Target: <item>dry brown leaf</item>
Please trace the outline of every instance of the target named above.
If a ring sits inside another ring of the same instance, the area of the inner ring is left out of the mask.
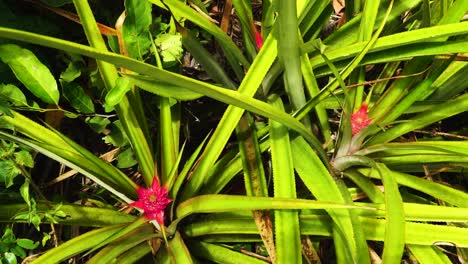
[[[332,5],[335,12],[335,14],[339,14],[343,12],[343,10],[345,7],[345,1],[343,0],[333,0]]]
[[[276,249],[274,243],[274,239],[272,223],[270,216],[268,211],[258,210],[252,212],[253,214],[254,220],[256,224],[263,242],[269,255],[270,259],[272,263],[276,263]]]

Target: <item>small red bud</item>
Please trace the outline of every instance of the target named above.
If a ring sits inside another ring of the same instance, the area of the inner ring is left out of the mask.
[[[263,45],[263,39],[260,33],[259,33],[256,29],[254,33],[255,35],[255,39],[256,45],[258,50],[260,50]]]

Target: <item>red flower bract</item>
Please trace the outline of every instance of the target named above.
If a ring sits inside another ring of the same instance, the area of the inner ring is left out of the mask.
[[[362,104],[361,108],[357,111],[351,115],[352,135],[354,135],[366,127],[371,123],[372,119],[368,119],[368,109],[366,104]]]
[[[172,201],[168,196],[168,193],[165,187],[160,186],[157,178],[154,178],[151,187],[146,189],[146,188],[139,187],[137,190],[139,200],[129,204],[131,206],[139,208],[144,210],[144,214],[147,219],[152,220],[156,220],[160,224],[164,224],[164,210],[168,204]]]
[[[260,50],[263,45],[263,39],[260,33],[256,30],[254,32],[255,36],[255,40],[256,44],[258,50]]]

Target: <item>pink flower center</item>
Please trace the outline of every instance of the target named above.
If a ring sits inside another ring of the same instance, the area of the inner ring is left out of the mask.
[[[372,119],[369,119],[367,106],[366,104],[362,104],[361,108],[357,111],[351,115],[352,135],[356,134],[369,125],[372,121]]]
[[[150,220],[155,220],[159,223],[164,223],[164,211],[167,206],[172,200],[168,197],[168,193],[165,188],[160,186],[158,181],[156,178],[150,188],[142,188],[140,186],[137,190],[139,200],[136,201],[130,204],[131,206],[139,208],[143,210],[146,218]]]

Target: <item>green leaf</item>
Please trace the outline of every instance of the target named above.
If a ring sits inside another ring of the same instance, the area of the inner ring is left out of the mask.
[[[272,172],[273,170],[274,197],[283,198],[297,198],[294,168],[289,135],[287,127],[270,119],[270,137]],[[276,259],[276,263],[299,263],[301,258],[300,233],[298,211],[290,210],[277,210],[274,212],[275,220],[275,237],[277,254]],[[272,100],[272,105],[280,110],[284,111],[283,102],[277,97]]]
[[[102,133],[107,126],[108,125],[112,122],[107,118],[99,116],[94,116],[96,117],[87,117],[85,121],[90,127],[92,129],[96,132],[98,133]]]
[[[1,148],[0,157],[4,158],[5,157],[12,155],[15,151],[18,146],[18,145],[13,142],[5,141],[2,140],[0,143],[1,143]]]
[[[428,28],[424,28],[411,31],[397,33],[379,38],[369,52],[370,53],[381,51],[387,51],[393,48],[402,49],[408,47],[413,44],[431,41],[435,38],[446,38],[452,36],[466,34],[468,31],[467,27],[468,22],[464,22],[460,24],[452,24],[436,26]],[[341,45],[331,46],[324,52],[327,58],[333,61],[347,58],[351,58],[357,55],[366,46],[366,41],[362,41],[345,47]],[[319,55],[316,55],[311,58],[311,63],[314,68],[320,66],[326,65],[324,58]],[[309,52],[315,49],[313,40],[304,44],[302,48],[303,52]]]
[[[409,221],[430,222],[466,222],[466,215],[468,215],[468,208],[462,208],[450,206],[443,206],[413,203],[404,203],[403,205],[404,211],[404,216],[405,220]],[[373,201],[373,203],[356,203],[357,205],[361,205],[369,207],[373,207],[377,209],[373,211],[367,210],[360,212],[360,216],[366,216],[374,218],[384,218],[386,214],[386,208],[384,203],[383,203],[384,198],[378,199],[383,202],[381,204],[379,201]],[[383,195],[380,191],[380,196],[384,197]]]
[[[85,233],[66,242],[48,251],[32,262],[32,264],[45,264],[60,263],[61,261],[93,247],[103,241],[111,235],[123,227],[119,225],[114,225],[103,228],[98,229]]]
[[[44,247],[46,245],[47,241],[49,241],[51,239],[51,235],[48,233],[43,232],[42,235],[43,233],[43,238],[41,240],[41,245]]]
[[[172,239],[168,241],[169,247],[170,249],[169,254],[171,258],[171,263],[179,263],[190,264],[194,263],[192,259],[192,257],[182,237],[179,232],[180,231],[177,231]]]
[[[127,253],[132,252],[132,250],[140,245],[144,245],[146,248],[145,252],[147,253],[151,252],[151,248],[147,242],[156,237],[160,237],[162,233],[156,234],[152,230],[147,228],[140,228],[136,230],[131,234],[123,238],[124,242],[122,243],[117,242],[109,244],[108,246],[103,249],[87,262],[87,264],[114,263],[144,263],[148,261],[137,261],[143,257],[141,253],[136,256],[132,256]],[[127,255],[126,257],[121,255]],[[160,262],[154,262],[157,263],[162,263]]]
[[[169,97],[174,98],[180,100],[194,100],[204,96],[201,94],[193,91],[182,86],[177,86],[169,83],[165,83],[154,79],[154,78],[139,75],[135,75],[124,75],[124,78],[140,88],[151,92],[164,97]]]
[[[61,82],[63,89],[63,94],[66,99],[70,102],[71,106],[81,113],[89,114],[95,112],[94,104],[89,96],[88,96],[80,85],[74,82],[69,83],[67,82]]]
[[[301,57],[301,67],[303,74],[304,82],[308,91],[309,95],[313,97],[318,94],[319,94],[320,90],[317,80],[313,71],[310,63],[308,54],[303,54]],[[323,104],[319,104],[315,106],[315,109],[320,126],[320,132],[323,136],[325,142],[331,142],[331,130],[330,125],[328,121],[328,116],[325,108]],[[328,148],[330,151],[333,147],[333,144],[329,144]]]
[[[125,251],[124,253],[119,255],[116,259],[115,263],[124,264],[126,264],[141,263],[140,259],[141,259],[146,255],[151,253],[151,247],[149,246],[147,241],[145,241],[134,247]],[[157,262],[163,264],[165,264],[162,262]],[[162,250],[157,253],[164,251]]]
[[[200,241],[190,241],[189,245],[188,245],[192,252],[198,257],[212,261],[215,263],[236,264],[237,263],[262,264],[269,263],[264,261],[257,258],[252,257],[237,251],[229,249],[227,246],[223,246],[204,242]],[[289,262],[292,263],[298,263],[296,262]]]
[[[184,17],[205,30],[215,37],[220,44],[220,46],[225,52],[227,59],[230,63],[234,70],[238,76],[242,76],[241,68],[239,67],[239,63],[245,67],[243,68],[249,68],[249,63],[243,55],[241,50],[237,47],[229,36],[219,27],[206,18],[208,17],[201,14],[187,5],[183,2],[176,0],[165,0],[164,3],[166,5],[170,8],[171,12],[176,18],[180,18]],[[164,5],[162,5],[160,0],[149,0],[156,5],[166,8]]]
[[[65,212],[61,210],[56,210],[58,211],[54,211],[53,216],[55,217],[64,218],[68,216]]]
[[[16,239],[14,234],[10,227],[7,226],[5,229],[4,234],[2,236],[1,240],[5,243],[13,243]]]
[[[335,179],[320,160],[316,154],[302,137],[296,137],[291,143],[294,165],[297,172],[301,179],[318,201],[332,201],[346,203],[349,199],[349,193],[339,187],[343,185],[339,179]],[[340,230],[344,237],[348,238],[347,247],[351,255],[354,250],[357,259],[359,259],[363,262],[369,262],[366,257],[368,256],[365,240],[362,236],[362,226],[359,224],[357,215],[350,211],[337,212],[330,210],[326,210],[336,224],[335,229]]]
[[[123,77],[119,77],[116,81],[114,87],[106,94],[105,101],[106,107],[113,106],[119,104],[127,92],[131,90],[132,86],[132,84],[128,79]]]
[[[39,246],[39,242],[35,242],[29,239],[21,238],[22,239],[17,239],[17,244],[23,248],[27,249],[32,250],[38,247]]]
[[[22,197],[28,206],[29,207],[31,207],[31,203],[29,193],[29,182],[30,181],[26,180],[25,181],[21,186],[19,190]]]
[[[224,67],[218,62],[216,57],[212,56],[212,55],[203,45],[197,37],[193,32],[187,29],[181,27],[178,29],[181,34],[182,38],[182,44],[194,58],[202,67],[207,74],[216,82],[224,85],[225,87],[234,89],[237,85],[233,82],[226,72]]]
[[[16,220],[20,220],[22,222],[28,222],[30,218],[30,213],[28,212],[21,212],[16,214],[12,217]],[[24,209],[24,205],[23,204],[23,208],[20,209]]]
[[[56,220],[52,215],[47,212],[45,213],[44,213],[43,217],[44,221],[47,221],[54,224],[58,224],[58,220],[57,222]]]
[[[0,137],[6,138],[13,141],[21,143],[34,149],[69,167],[74,169],[88,177],[123,200],[130,204],[131,200],[125,194],[136,197],[136,184],[118,169],[103,161],[73,141],[58,132],[43,127],[15,112],[15,118],[8,121],[16,125],[25,126],[20,129],[26,134],[38,140],[32,141],[24,140],[18,137],[5,133],[0,130]],[[29,130],[30,129],[34,130],[37,134],[31,134],[23,129]],[[47,144],[43,143],[43,139]],[[42,133],[37,133],[39,130]]]
[[[12,117],[13,117],[13,115],[10,109],[10,107],[7,101],[0,97],[0,117],[5,114],[6,115]],[[0,125],[0,127],[4,128],[8,128],[8,124],[4,124],[4,122],[1,122]]]
[[[117,36],[114,36],[110,35],[108,36],[107,37],[107,42],[109,47],[112,52],[120,54],[120,49]]]
[[[178,33],[172,34],[166,33],[168,34],[161,34],[156,37],[154,41],[155,44],[158,48],[162,57],[163,62],[167,63],[179,61],[181,60],[183,50],[182,47],[182,36]]]
[[[124,41],[128,52],[131,57],[141,59],[143,55],[147,53],[151,44],[151,41],[149,37],[149,27],[152,21],[151,10],[152,5],[148,1],[134,0],[126,0],[125,3],[126,18],[122,26],[122,32]]]
[[[268,196],[268,188],[262,158],[262,153],[260,149],[258,137],[253,119],[250,114],[246,113],[240,120],[236,132],[237,140],[239,147],[239,157],[241,157],[244,176],[244,185],[245,191],[248,196]],[[218,182],[223,182],[217,175],[216,180]],[[222,156],[225,157],[230,157],[230,154]],[[223,166],[223,170],[228,168]],[[209,186],[209,183],[205,184]]]
[[[356,155],[360,155],[374,157],[383,157],[400,156],[423,155],[450,155],[462,157],[468,156],[468,141],[418,141],[414,142],[406,142],[402,143],[396,142],[372,145],[355,152]],[[424,163],[424,160],[420,160],[419,163]]]
[[[278,1],[278,16],[276,36],[278,43],[278,58],[280,63],[284,69],[284,85],[288,96],[292,105],[293,110],[297,110],[306,103],[304,91],[300,61],[299,36],[297,14],[297,1]],[[303,121],[305,125],[310,127],[310,122],[307,116]]]
[[[10,249],[11,253],[15,254],[15,255],[20,257],[22,258],[26,257],[26,253],[24,249],[17,245],[11,248]]]
[[[465,90],[466,86],[464,84],[468,82],[468,73],[467,75],[468,68],[468,64],[463,61],[453,61],[450,65],[433,84],[432,87],[436,91],[429,98],[429,100],[447,100],[461,93]]]
[[[259,241],[257,228],[249,212],[244,213],[240,218],[240,211],[235,214],[229,213],[234,216],[227,217],[224,213],[222,218],[212,219],[219,214],[213,214],[209,215],[209,223],[205,218],[188,223],[183,228],[188,237],[199,237],[207,235],[212,235],[210,240],[206,239],[205,241],[214,241],[217,235],[229,234],[229,236],[224,236],[224,240],[217,241],[232,241],[236,238],[234,234],[238,234],[245,240],[245,234],[252,234],[257,238],[253,241]],[[405,244],[411,244],[431,246],[436,243],[447,242],[454,244],[461,248],[468,246],[468,229],[453,226],[419,223],[408,221],[405,226]],[[308,214],[303,212],[300,217],[301,235],[323,236],[330,237],[332,234],[334,224],[327,215]],[[368,240],[383,241],[385,236],[385,230],[386,220],[366,217],[359,217],[360,223],[363,228],[363,236]]]
[[[18,165],[25,166],[31,168],[35,167],[34,166],[34,161],[31,155],[28,151],[24,150],[20,150],[20,151],[14,153],[15,161]]]
[[[132,221],[137,217],[113,209],[92,207],[72,204],[66,204],[61,206],[59,211],[55,212],[50,212],[50,205],[56,207],[56,204],[37,203],[37,211],[46,211],[55,218],[55,220],[61,224],[88,227],[95,227],[108,226],[118,224],[125,224]],[[24,203],[7,204],[3,204],[0,211],[0,219],[3,223],[16,216],[18,213],[27,209]],[[22,220],[28,220],[26,219],[22,217]],[[48,223],[47,219],[44,223]]]
[[[9,245],[7,243],[0,241],[0,252],[5,252],[9,250]],[[0,258],[1,260],[1,255]]]
[[[75,60],[77,61],[71,61],[68,65],[65,71],[62,72],[60,76],[60,79],[68,83],[70,83],[72,82],[81,75],[81,69],[82,65],[81,61]]]
[[[437,246],[433,246],[413,245],[409,245],[408,247],[410,251],[412,254],[420,264],[451,264],[452,262]]]
[[[28,106],[27,100],[25,96],[21,90],[17,87],[15,85],[9,84],[3,85],[5,84],[1,84],[0,87],[0,97],[12,103],[13,105],[18,106]]]
[[[176,117],[171,110],[171,100],[168,98],[160,98],[159,103],[159,123],[160,133],[161,155],[160,153],[161,161],[161,173],[160,180],[165,183],[168,179],[168,177],[170,172],[173,168],[176,158],[176,154],[178,150],[178,146],[177,139],[179,138],[178,133],[178,129],[175,128],[174,123],[179,122],[177,117]]]
[[[383,133],[378,134],[367,142],[366,143],[368,146],[381,143],[385,143],[390,141],[406,133],[426,126],[441,120],[466,111],[468,110],[468,94],[463,94],[454,99],[432,107],[424,112],[414,116],[406,122],[400,123],[388,129]]]
[[[385,236],[383,253],[382,258],[383,262],[388,263],[394,263],[396,264],[401,263],[401,259],[404,252],[405,224],[403,205],[403,201],[399,192],[397,184],[389,169],[383,164],[377,163],[377,169],[379,170],[385,190],[386,218]]]
[[[90,254],[98,249],[111,243],[119,239],[123,239],[125,236],[130,235],[132,239],[138,238],[139,240],[137,243],[133,242],[134,246],[135,245],[144,240],[148,239],[148,235],[152,237],[153,226],[149,223],[145,217],[141,217],[136,219],[132,222],[124,226],[119,230],[104,240],[100,243],[96,245],[86,253],[86,255]],[[103,250],[94,257],[87,263],[109,263],[110,261],[108,258],[106,261],[102,260],[109,256],[109,250]],[[122,243],[126,250],[133,245],[129,245],[129,239],[124,239],[126,243]],[[120,243],[116,242],[114,247],[119,247]],[[141,239],[141,235],[145,236],[145,239]],[[102,261],[96,261],[100,259]]]
[[[16,254],[14,254],[10,252],[5,252],[3,255],[3,256],[2,264],[17,264],[17,259],[15,255]],[[5,262],[3,262],[4,259]]]
[[[92,89],[93,93],[93,96],[99,99],[102,99],[105,94],[106,89],[102,78],[100,74],[98,69],[97,69],[89,71],[89,75],[90,89]]]
[[[110,144],[111,144],[117,147],[121,147],[127,145],[128,141],[124,133],[123,132],[122,126],[119,120],[117,120],[110,125],[110,134],[104,137],[103,139],[105,143]]]
[[[120,168],[128,168],[133,166],[137,164],[133,151],[131,148],[128,148],[121,152],[120,152],[118,156],[117,157],[117,167]]]
[[[36,229],[38,231],[40,231],[41,217],[38,215],[36,214],[31,217],[31,221],[30,221]]]
[[[0,59],[10,67],[16,76],[25,86],[29,90],[36,96],[46,103],[58,105],[59,96],[60,96],[57,88],[57,84],[53,76],[47,67],[41,63],[35,55],[30,51],[13,44],[8,44],[0,46]]]
[[[347,23],[332,34],[324,41],[326,45],[340,46],[344,43],[348,44],[353,43],[358,39],[359,29],[358,30],[359,24],[363,14],[358,14]],[[420,4],[421,0],[407,0],[403,2],[397,0],[387,20],[389,22],[393,21],[401,17],[401,14],[411,9]],[[380,6],[381,10],[374,24],[374,29],[375,31],[380,23],[381,23],[385,16],[382,11],[387,6]],[[349,10],[351,14],[352,13],[352,9]]]
[[[399,185],[403,185],[424,193],[453,205],[460,207],[468,207],[468,195],[464,192],[448,186],[408,174],[389,170],[388,173],[391,173],[394,178]],[[376,170],[362,168],[357,170],[363,175],[372,178],[380,178],[380,176]]]
[[[13,181],[15,177],[19,175],[21,172],[16,166],[14,162],[10,160],[0,160],[0,181],[5,183],[5,187],[7,188],[13,185]]]
[[[173,174],[172,170],[168,178],[168,182],[166,184],[169,190],[169,197],[176,197],[180,189],[193,166],[195,164],[198,157],[207,140],[209,135],[208,135],[192,153],[190,157],[187,160],[185,164],[182,169],[177,176],[177,180],[175,178],[177,171],[177,167],[173,167]],[[179,163],[183,153],[183,146],[181,151],[180,149],[178,160],[176,164]]]
[[[354,205],[331,202],[321,202],[313,200],[302,199],[284,198],[258,197],[250,197],[239,195],[200,195],[182,202],[177,208],[176,213],[178,219],[172,223],[168,230],[175,227],[179,221],[191,214],[198,213],[229,212],[233,211],[252,210],[290,209],[326,209],[331,211],[340,212],[355,208],[364,209],[375,210],[374,208],[366,207],[362,207]]]

